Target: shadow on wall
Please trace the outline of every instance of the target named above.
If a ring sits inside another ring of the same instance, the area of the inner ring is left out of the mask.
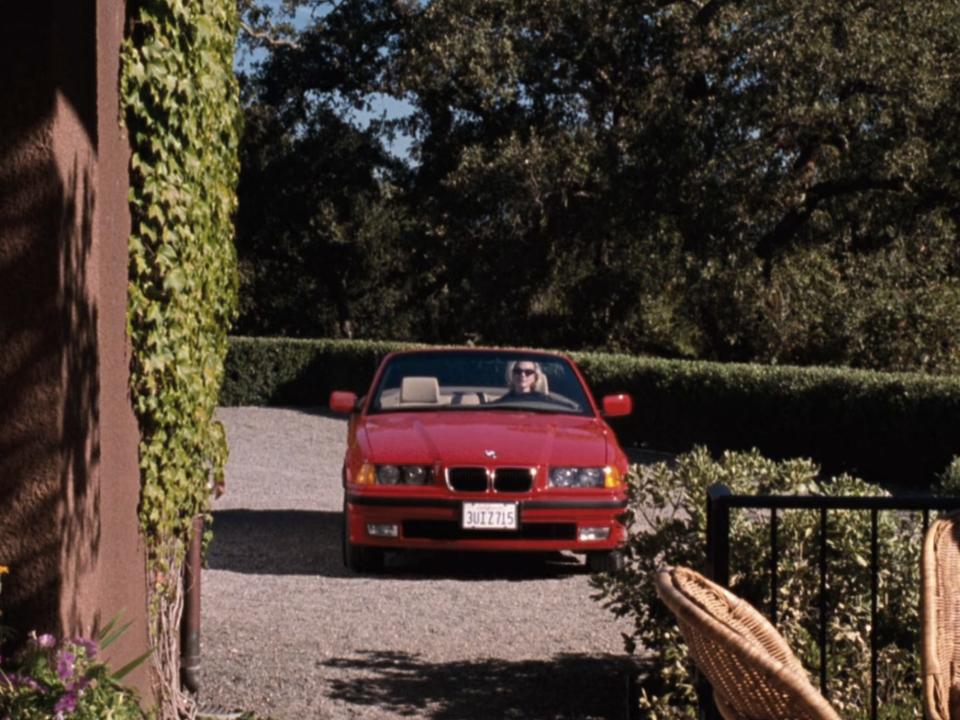
[[[100,549],[98,527],[99,501],[89,481],[98,457],[99,435],[98,403],[97,308],[92,298],[98,281],[92,272],[95,150],[96,146],[96,3],[58,3],[49,1],[11,4],[0,27],[0,66],[16,70],[3,73],[0,88],[0,345],[0,499],[0,562],[12,568],[0,598],[5,622],[15,627],[59,630],[60,622],[79,623],[78,597],[72,591],[75,581],[94,565]]]

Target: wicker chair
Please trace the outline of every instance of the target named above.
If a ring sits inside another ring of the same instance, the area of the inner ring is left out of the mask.
[[[921,659],[926,717],[932,720],[960,720],[960,513],[955,513],[932,522],[925,538],[921,562],[922,580]]]
[[[656,578],[659,595],[675,616],[696,664],[712,685],[716,704],[722,716],[728,720],[839,720],[839,716],[810,682],[806,672],[777,630],[747,602],[689,568],[677,567],[659,570]]]

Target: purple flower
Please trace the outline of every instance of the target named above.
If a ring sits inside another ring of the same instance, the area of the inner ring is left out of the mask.
[[[60,697],[54,707],[54,711],[59,717],[66,713],[72,713],[76,708],[78,700],[79,691],[74,690],[70,690]]]
[[[76,708],[83,690],[89,685],[89,679],[85,678],[81,679],[67,686],[66,691],[58,700],[53,709],[56,714],[55,718],[62,718],[67,714],[74,712]]]
[[[51,634],[45,633],[36,638],[36,643],[38,647],[43,648],[52,648],[56,645],[56,641],[55,637]]]
[[[88,677],[81,677],[66,687],[68,691],[75,691],[79,694],[82,694],[82,691],[90,685],[91,681]]]
[[[57,663],[57,669],[58,675],[63,682],[69,679],[74,673],[76,657],[73,653],[62,649],[58,654]]]

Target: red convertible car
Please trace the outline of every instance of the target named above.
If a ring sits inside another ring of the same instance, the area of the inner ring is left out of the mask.
[[[604,396],[599,408],[574,362],[561,355],[539,351],[468,349],[417,350],[390,354],[383,360],[365,397],[341,390],[330,394],[331,410],[350,415],[344,470],[344,562],[351,571],[370,572],[381,568],[386,550],[429,549],[527,551],[571,551],[585,554],[591,571],[620,568],[626,531],[619,519],[626,505],[627,458],[604,418],[631,413],[633,400],[626,394]]]

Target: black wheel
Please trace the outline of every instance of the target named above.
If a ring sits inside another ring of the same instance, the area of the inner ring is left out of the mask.
[[[346,569],[356,573],[372,573],[382,570],[384,563],[384,549],[357,545],[350,542],[347,530],[347,515],[345,503],[342,515],[342,540],[343,562]]]
[[[610,551],[601,551],[591,552],[587,554],[587,567],[593,573],[610,573],[617,572],[623,569],[625,564],[625,559],[623,553],[618,550],[612,550]]]
[[[345,556],[345,565],[348,570],[357,573],[375,573],[383,569],[384,561],[384,551],[380,548],[361,546],[354,545],[348,541]]]

